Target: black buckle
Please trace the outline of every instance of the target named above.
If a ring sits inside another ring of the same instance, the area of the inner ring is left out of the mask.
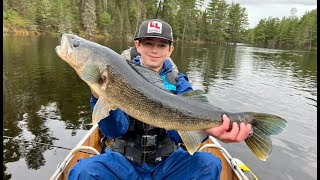
[[[157,135],[142,135],[141,140],[141,146],[156,146],[157,144]]]

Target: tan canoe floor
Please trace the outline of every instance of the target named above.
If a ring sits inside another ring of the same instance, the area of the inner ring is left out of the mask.
[[[207,148],[202,151],[204,152],[210,152],[220,158],[222,163],[222,167],[221,180],[238,180],[238,179],[236,175],[232,170],[228,163],[225,159],[220,150],[213,148]],[[92,156],[92,155],[88,154],[93,152],[86,150],[82,150],[82,152],[76,152],[74,156],[64,171],[59,177],[58,179],[61,180],[66,180],[68,179],[68,175],[71,169],[76,163],[78,159],[86,158]],[[96,128],[94,132],[91,134],[90,138],[87,139],[83,145],[85,146],[89,146],[93,147],[99,151],[100,152],[101,152],[101,148],[99,143],[101,138],[98,128]],[[209,143],[211,144],[212,142],[209,137],[209,139],[205,142],[201,144],[203,145]],[[111,145],[112,142],[108,142],[106,143],[107,147]],[[89,153],[82,153],[84,152],[89,152]]]

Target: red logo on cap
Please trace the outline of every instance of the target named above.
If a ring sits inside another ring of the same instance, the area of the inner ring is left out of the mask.
[[[161,34],[162,32],[162,24],[161,22],[153,21],[148,23],[147,33],[156,33]]]
[[[149,26],[152,28],[155,28],[160,29],[159,25],[157,24],[159,23],[155,23],[151,22],[150,24],[149,22]]]

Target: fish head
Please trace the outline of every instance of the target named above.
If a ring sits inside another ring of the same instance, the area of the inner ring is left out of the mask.
[[[73,67],[78,74],[79,74],[86,63],[92,59],[92,47],[90,50],[90,43],[89,41],[78,36],[73,34],[63,34],[61,40],[60,45],[58,45],[55,49],[56,52],[59,57],[65,61],[72,67]]]

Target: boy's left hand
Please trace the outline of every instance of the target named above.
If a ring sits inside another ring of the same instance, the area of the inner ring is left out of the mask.
[[[251,124],[246,124],[246,125],[243,123],[240,124],[240,129],[236,122],[233,122],[232,128],[231,131],[228,131],[230,122],[230,119],[224,114],[222,117],[223,123],[222,125],[214,128],[206,129],[205,132],[210,135],[216,138],[225,143],[238,142],[240,142],[246,139],[249,135],[251,131]]]

